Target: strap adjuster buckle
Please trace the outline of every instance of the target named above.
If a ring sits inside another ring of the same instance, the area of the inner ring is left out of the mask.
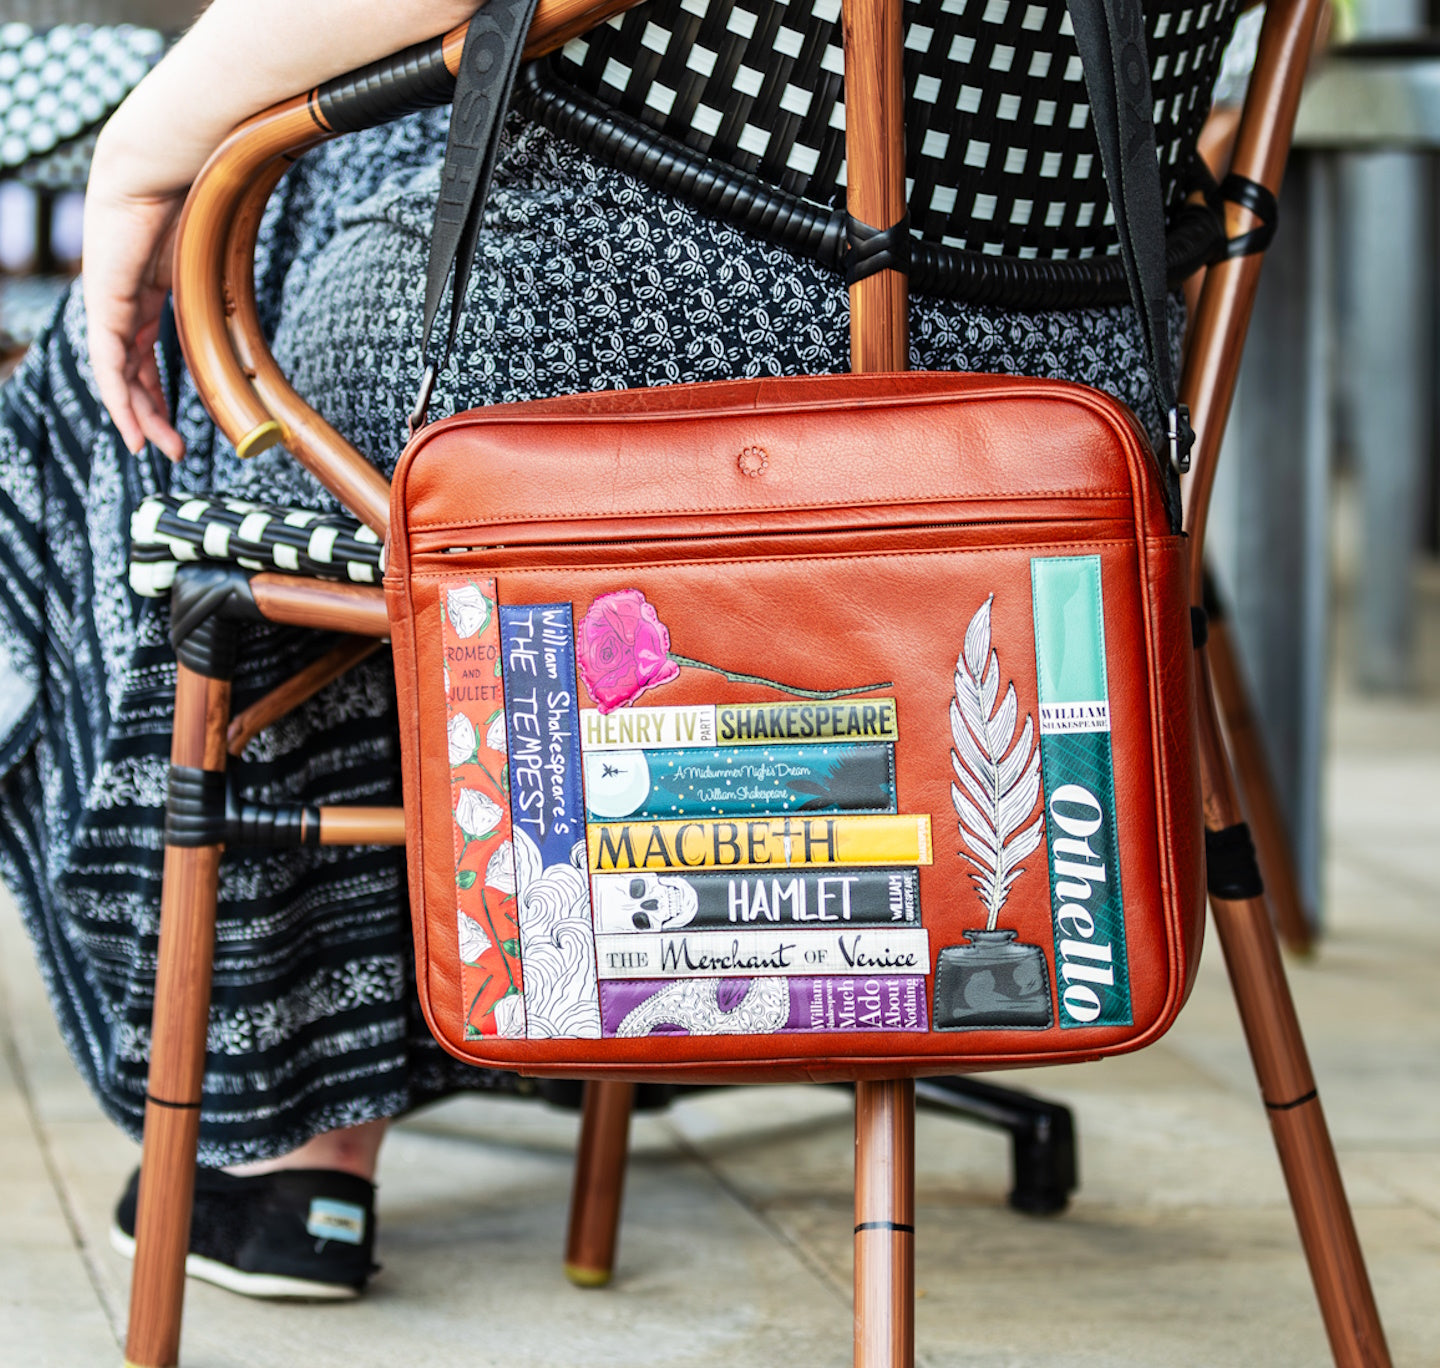
[[[1191,425],[1188,405],[1178,404],[1167,413],[1167,442],[1170,461],[1175,468],[1182,473],[1188,472],[1191,465],[1191,453],[1195,440],[1195,435]]]

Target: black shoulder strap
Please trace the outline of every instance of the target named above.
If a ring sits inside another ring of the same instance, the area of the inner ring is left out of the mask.
[[[1179,472],[1187,468],[1193,439],[1187,408],[1179,404],[1166,315],[1165,221],[1154,129],[1150,69],[1140,0],[1066,0],[1083,72],[1132,302],[1139,319],[1155,395],[1168,426],[1168,450],[1159,457],[1171,527],[1178,532],[1181,525]]]
[[[1192,435],[1187,412],[1178,402],[1166,317],[1165,224],[1154,130],[1149,66],[1140,0],[1067,0],[1133,303],[1141,323],[1152,382],[1169,430],[1168,450],[1160,459],[1171,526],[1180,529],[1179,469],[1187,468]],[[488,0],[471,21],[458,74],[428,266],[422,349],[425,372],[411,424],[412,431],[423,422],[437,368],[428,360],[434,323],[453,271],[449,327],[439,365],[443,367],[453,346],[494,167],[501,125],[512,93],[537,0]]]
[[[516,80],[537,0],[488,0],[470,21],[458,73],[428,262],[421,355],[424,372],[420,394],[411,417],[411,432],[423,422],[437,368],[429,359],[432,331],[453,270],[454,277],[448,328],[438,369],[447,362],[454,344],[494,168],[502,125]]]

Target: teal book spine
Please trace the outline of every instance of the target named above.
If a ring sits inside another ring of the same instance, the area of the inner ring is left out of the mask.
[[[1033,558],[1031,562],[1040,723],[1040,741],[1061,1028],[1128,1025],[1132,1023],[1114,783],[1100,557],[1090,556]]]
[[[745,746],[723,749],[589,751],[584,756],[585,790],[590,820],[603,821],[819,812],[894,813],[897,809],[892,744],[844,744]]]

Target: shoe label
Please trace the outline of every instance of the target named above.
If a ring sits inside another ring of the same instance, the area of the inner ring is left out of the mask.
[[[362,1206],[331,1199],[313,1198],[310,1205],[306,1228],[308,1233],[318,1239],[338,1241],[358,1246],[364,1241],[366,1214]]]
[[[1114,790],[1100,560],[1094,555],[1031,560],[1040,721],[1040,744],[1045,797],[1061,1027],[1128,1025],[1132,1022]]]

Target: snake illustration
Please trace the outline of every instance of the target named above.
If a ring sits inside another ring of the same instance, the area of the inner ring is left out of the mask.
[[[783,978],[758,978],[751,981],[739,999],[727,1008],[719,1004],[722,984],[733,993],[735,981],[705,978],[672,982],[626,1014],[615,1033],[620,1037],[646,1036],[660,1026],[678,1027],[693,1035],[771,1034],[781,1030],[789,1017],[789,986]]]

